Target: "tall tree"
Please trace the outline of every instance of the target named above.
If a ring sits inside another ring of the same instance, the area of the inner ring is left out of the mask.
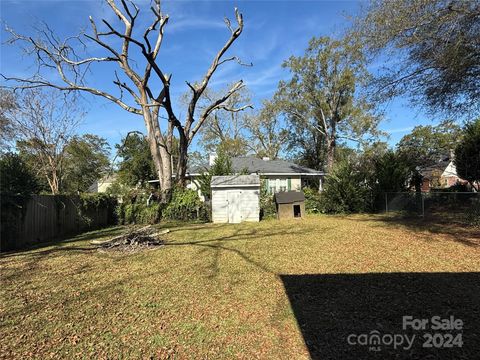
[[[91,184],[107,173],[110,168],[109,153],[110,155],[110,147],[105,139],[91,134],[87,134],[80,136],[74,136],[65,147],[65,156],[63,173],[61,184],[61,188],[62,192],[78,193],[87,191]]]
[[[245,87],[228,98],[221,107],[212,112],[211,116],[206,120],[200,131],[200,143],[206,152],[210,153],[215,152],[223,152],[231,157],[241,156],[246,155],[248,148],[248,142],[244,134],[245,126],[246,113],[242,111],[236,111],[236,109],[242,108],[243,104],[250,103],[250,97]],[[199,104],[200,109],[204,108],[220,95],[213,91],[205,91]],[[225,90],[220,92],[225,93]]]
[[[363,84],[367,77],[363,55],[358,45],[345,39],[335,40],[328,37],[312,38],[304,56],[292,57],[283,64],[292,72],[292,79],[287,82],[280,82],[275,98],[278,105],[287,116],[291,126],[294,130],[293,146],[304,146],[308,144],[296,143],[299,137],[308,137],[309,141],[314,141],[304,151],[309,152],[313,149],[320,149],[325,145],[326,153],[326,162],[328,170],[332,169],[335,159],[335,150],[337,141],[344,139],[362,142],[367,134],[375,135],[380,118],[374,112],[374,105],[359,95],[359,85]],[[323,159],[317,158],[318,164]]]
[[[66,94],[53,89],[30,89],[24,91],[17,100],[15,108],[7,114],[14,131],[20,153],[26,159],[30,159],[30,163],[38,175],[46,179],[53,195],[59,193],[66,155],[65,150],[67,145],[73,136],[77,126],[83,118],[83,113],[79,108],[75,98]]]
[[[117,153],[121,160],[118,166],[118,175],[120,183],[130,186],[143,186],[150,180],[155,179],[155,167],[150,154],[148,141],[143,134],[134,133],[130,133],[122,139],[121,144],[116,144]]]
[[[477,113],[480,109],[480,38],[480,1],[446,0],[372,0],[354,24],[352,32],[359,36],[373,56],[373,60],[381,61],[386,65],[379,69],[374,86],[374,91],[387,98],[402,94],[408,94],[415,103],[426,104],[434,111],[466,112]]]
[[[13,144],[12,143],[15,137],[15,133],[12,125],[11,116],[12,113],[16,107],[16,102],[14,93],[0,88],[0,153],[8,151]]]
[[[430,125],[424,126],[417,126],[408,134],[403,137],[397,145],[397,150],[413,164],[420,167],[429,166],[439,161],[442,156],[448,156],[456,147],[461,138],[462,133],[460,127],[451,121],[445,120],[435,126]]]
[[[185,175],[188,157],[188,147],[208,117],[236,92],[245,86],[241,80],[237,82],[225,93],[213,101],[199,113],[196,112],[198,102],[216,71],[221,65],[231,61],[241,62],[236,56],[226,57],[226,53],[242,33],[244,24],[242,15],[235,9],[235,27],[229,19],[224,20],[231,34],[214,57],[209,67],[200,81],[194,84],[187,82],[191,92],[187,113],[183,122],[176,116],[173,108],[170,90],[170,76],[160,67],[159,56],[165,30],[169,17],[161,11],[160,0],[154,0],[151,9],[152,21],[142,29],[138,16],[141,10],[135,3],[121,0],[121,6],[114,0],[105,0],[115,16],[117,23],[102,19],[104,30],[99,29],[94,19],[90,17],[92,34],[83,33],[62,40],[47,26],[38,32],[38,38],[17,34],[14,30],[7,28],[11,35],[10,44],[21,43],[26,49],[28,54],[32,54],[37,62],[38,70],[34,77],[24,78],[3,76],[8,83],[13,83],[13,88],[32,88],[48,86],[67,91],[81,91],[105,98],[120,106],[124,110],[143,117],[147,132],[147,139],[162,191],[162,202],[170,201],[172,188],[172,170],[171,161],[173,146],[174,130],[177,129],[179,153],[176,169],[176,179],[182,186],[185,182]],[[118,88],[117,94],[89,85],[90,79],[86,77],[98,63],[111,64],[117,68],[113,82]],[[103,56],[89,56],[86,50],[96,46],[104,52]],[[55,68],[62,82],[51,81],[45,75]],[[117,50],[117,42],[121,41],[121,50]],[[85,56],[79,56],[83,48]],[[161,111],[165,113],[165,117],[160,116]],[[238,112],[242,109],[231,109]],[[161,124],[163,117],[166,121]]]
[[[459,177],[468,181],[477,192],[480,192],[480,119],[477,120],[465,126],[463,138],[457,146],[455,150],[455,158],[454,162],[456,166],[457,173]]]
[[[257,113],[247,117],[245,120],[245,128],[249,131],[248,140],[249,138],[248,145],[258,158],[267,157],[271,159],[277,159],[279,156],[281,151],[286,148],[286,144],[289,133],[281,119],[281,112],[272,101],[265,101],[261,109]]]

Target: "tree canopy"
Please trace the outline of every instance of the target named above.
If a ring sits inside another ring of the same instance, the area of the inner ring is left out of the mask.
[[[342,140],[363,141],[370,135],[376,136],[377,132],[377,126],[381,118],[374,110],[375,106],[364,97],[360,95],[359,88],[366,79],[368,75],[365,68],[365,62],[360,46],[351,42],[347,39],[337,40],[328,37],[312,38],[304,56],[292,56],[284,63],[284,67],[288,68],[293,76],[288,82],[281,81],[274,99],[275,103],[288,119],[291,133],[290,144],[292,148],[298,148],[301,153],[314,159],[318,162],[314,168],[322,168],[323,155],[325,151],[327,168],[331,169],[335,160],[335,150],[337,142]]]
[[[466,180],[478,191],[480,191],[480,119],[477,120],[465,126],[463,138],[457,146],[455,150],[455,158],[454,162],[456,166],[457,173],[459,177]]]
[[[462,132],[460,127],[453,122],[448,120],[440,122],[438,125],[417,126],[408,134],[403,137],[397,145],[397,150],[417,166],[422,167],[429,166],[441,160],[441,157],[449,156],[461,139]]]
[[[409,95],[415,104],[427,107],[434,111],[445,111],[458,114],[463,113],[477,114],[480,109],[480,35],[480,3],[476,1],[449,0],[371,0],[364,9],[363,13],[354,23],[352,33],[359,36],[362,42],[373,56],[374,61],[382,62],[384,66],[380,67],[374,83],[374,91],[387,98],[403,94]]]

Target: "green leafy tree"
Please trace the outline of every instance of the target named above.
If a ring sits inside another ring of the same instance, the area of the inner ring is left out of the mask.
[[[461,128],[451,121],[444,121],[435,126],[418,126],[413,129],[412,132],[404,136],[397,145],[397,150],[411,162],[415,166],[423,167],[431,165],[440,160],[441,157],[449,154],[456,146],[460,140],[462,135]]]
[[[321,162],[325,161],[328,169],[332,171],[335,160],[335,149],[339,141],[351,140],[360,142],[366,140],[368,135],[374,136],[378,134],[377,126],[381,118],[375,113],[373,104],[367,101],[365,97],[359,95],[359,88],[369,76],[365,67],[365,60],[360,46],[345,39],[341,40],[335,40],[328,37],[312,38],[304,56],[297,57],[293,56],[283,64],[293,73],[290,81],[280,82],[278,90],[274,97],[275,103],[287,117],[291,128],[292,137],[290,143],[292,148],[298,148],[306,155],[315,158],[317,164],[314,168],[321,168]]]
[[[5,153],[0,156],[0,193],[8,195],[28,195],[37,193],[40,187],[37,180],[35,173],[19,155],[14,153]]]
[[[130,133],[122,139],[121,144],[116,145],[118,155],[121,159],[118,168],[118,176],[119,182],[130,187],[146,185],[148,181],[156,178],[156,173],[154,164],[150,154],[149,143],[143,135],[144,134]]]
[[[107,173],[110,167],[109,155],[110,153],[110,147],[105,139],[91,134],[86,134],[81,136],[75,136],[70,140],[65,149],[66,156],[64,162],[64,174],[62,178],[61,187],[62,192],[78,193],[85,192],[94,181],[99,179]]]
[[[229,156],[224,152],[220,151],[217,156],[212,166],[207,170],[200,175],[199,180],[200,188],[201,192],[206,198],[210,198],[211,190],[211,181],[213,176],[218,176],[229,175],[233,174],[232,162]]]
[[[478,1],[449,0],[371,0],[354,24],[352,32],[360,37],[375,61],[380,61],[386,65],[379,69],[374,84],[374,90],[385,98],[405,94],[410,95],[412,100],[435,111],[470,112],[474,113],[480,109],[480,85],[480,35],[480,7]]]
[[[324,190],[322,193],[322,211],[329,213],[349,213],[364,212],[370,209],[368,200],[370,191],[367,184],[365,173],[361,169],[357,162],[344,160],[335,164],[325,182]]]
[[[465,126],[463,139],[458,145],[455,150],[455,158],[454,163],[459,177],[468,181],[476,191],[480,191],[480,119],[479,119]]]
[[[15,133],[12,122],[11,115],[15,110],[17,106],[15,95],[10,91],[4,89],[0,89],[0,152],[7,152],[11,146],[14,138],[15,138]]]

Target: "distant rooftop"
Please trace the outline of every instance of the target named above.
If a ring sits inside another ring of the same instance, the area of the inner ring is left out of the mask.
[[[293,174],[316,175],[323,175],[325,172],[316,170],[283,160],[278,159],[276,160],[265,160],[257,158],[253,156],[247,156],[245,157],[235,157],[231,159],[233,171],[237,173],[246,172],[251,174],[254,173],[262,175],[269,174]],[[197,174],[203,172],[210,167],[207,164],[206,166],[194,167],[189,169],[188,173],[193,174]]]

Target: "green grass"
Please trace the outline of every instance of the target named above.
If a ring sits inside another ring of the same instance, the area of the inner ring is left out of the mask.
[[[168,245],[157,249],[131,254],[97,252],[89,242],[93,239],[113,236],[122,231],[120,227],[89,233],[46,247],[1,255],[0,262],[2,276],[0,312],[2,340],[0,344],[0,357],[9,358],[197,358],[270,358],[275,359],[308,358],[308,352],[280,275],[329,274],[464,272],[480,272],[478,233],[472,230],[432,228],[418,223],[398,222],[379,216],[311,216],[302,220],[279,222],[274,220],[233,225],[200,224],[176,225],[164,237]]]

